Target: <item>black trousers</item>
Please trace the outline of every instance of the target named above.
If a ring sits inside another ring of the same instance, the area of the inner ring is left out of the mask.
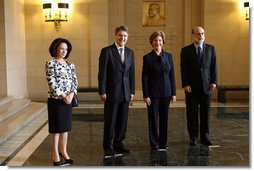
[[[149,134],[150,146],[152,147],[156,147],[165,148],[167,143],[167,139],[168,121],[168,116],[170,100],[170,97],[163,97],[159,98],[151,98],[151,104],[149,107],[147,104],[148,114],[148,120]]]
[[[123,145],[122,141],[123,141],[126,135],[127,123],[128,118],[129,102],[124,101],[117,103],[110,102],[106,100],[104,104],[104,129],[103,146],[104,150],[113,149],[114,147],[118,147]]]
[[[211,94],[205,94],[202,89],[197,91],[194,90],[193,89],[191,93],[185,93],[186,97],[186,107],[187,113],[186,111],[187,119],[187,126],[190,139],[198,139],[199,135],[199,131],[200,131],[200,135],[201,141],[205,141],[210,140],[209,135],[209,126],[210,114]],[[199,122],[199,117],[200,119],[200,125]]]

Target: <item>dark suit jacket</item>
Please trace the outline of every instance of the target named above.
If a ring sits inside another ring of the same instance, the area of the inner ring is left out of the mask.
[[[111,101],[112,102],[119,102],[125,99],[126,101],[130,101],[131,97],[130,95],[135,93],[135,75],[134,58],[134,54],[132,50],[126,47],[125,48],[125,60],[124,65],[122,62],[119,53],[115,44],[109,46],[102,49],[101,52],[99,59],[99,70],[98,77],[99,89],[99,93],[100,95],[105,94],[107,95],[107,100]]]
[[[162,59],[152,50],[150,53],[146,54],[143,58],[142,80],[143,96],[145,98],[150,97],[160,97],[175,96],[176,94],[175,77],[174,72],[174,68],[172,56],[171,54],[164,51],[162,51],[163,60],[163,64],[161,61]]]
[[[182,47],[181,56],[181,71],[182,83],[182,87],[184,87],[188,85],[191,86],[192,90],[197,91],[195,90],[200,90],[200,89],[203,84],[203,90],[205,94],[210,94],[211,92],[209,89],[209,85],[213,83],[217,85],[217,74],[216,55],[214,46],[207,44],[203,43],[203,53],[202,59],[203,57],[202,63],[199,62],[198,58],[194,44],[189,45],[183,48]]]

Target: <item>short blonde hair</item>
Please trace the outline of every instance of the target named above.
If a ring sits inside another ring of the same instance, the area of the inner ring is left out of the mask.
[[[161,31],[157,31],[153,32],[150,36],[149,41],[150,39],[150,41],[151,46],[153,41],[157,36],[161,36],[163,41],[163,44],[165,44],[165,33]]]

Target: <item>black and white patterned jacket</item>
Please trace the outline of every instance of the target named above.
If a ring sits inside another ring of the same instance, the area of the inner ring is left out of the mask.
[[[53,59],[46,62],[45,68],[46,74],[46,80],[47,78],[49,88],[48,95],[49,98],[62,99],[60,95],[64,93],[67,94],[71,93],[69,92],[75,92],[73,93],[77,94],[77,87],[78,83],[74,64],[66,60],[67,64],[62,64],[57,61],[58,60]]]

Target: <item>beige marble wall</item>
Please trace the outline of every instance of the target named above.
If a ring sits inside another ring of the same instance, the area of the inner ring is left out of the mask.
[[[5,19],[4,10],[4,1],[0,1],[0,46],[0,65],[0,97],[4,97],[7,96],[7,90],[6,71],[6,57],[5,40],[5,22],[4,24]]]
[[[250,69],[249,54],[249,21],[245,20],[244,12],[241,8],[241,1],[237,0],[205,0],[204,17],[204,25],[206,32],[206,41],[216,46],[217,51],[218,73],[218,85],[249,85],[249,73]],[[248,98],[248,94],[243,92],[239,93],[229,93],[228,97],[234,99],[244,98]]]
[[[47,97],[47,91],[48,89],[45,78],[45,73],[44,69],[46,61],[51,59],[48,50],[50,44],[55,38],[60,37],[67,38],[72,43],[73,49],[68,60],[72,61],[76,66],[77,73],[79,84],[79,86],[88,87],[93,87],[97,86],[98,57],[100,52],[101,47],[108,43],[108,5],[106,0],[74,0],[72,6],[68,22],[61,23],[61,29],[57,32],[54,27],[54,23],[44,22],[42,10],[42,5],[40,1],[29,0],[25,0],[25,4],[26,8],[25,12],[26,16],[26,38],[28,73],[27,75],[29,82],[28,82],[29,98],[36,101],[45,101]]]
[[[5,0],[4,3],[5,11],[4,9],[5,27],[5,40],[4,42],[5,48],[6,74],[7,94],[8,96],[21,97],[19,98],[27,97],[27,89],[26,60],[25,37],[25,31],[24,8],[24,0],[15,1],[11,1]]]
[[[163,30],[166,34],[166,40],[165,49],[173,54],[177,84],[177,98],[181,100],[184,96],[181,86],[180,69],[180,52],[182,47],[192,42],[191,37],[191,28],[197,25],[205,26],[206,34],[206,38],[207,42],[215,45],[217,49],[219,69],[219,84],[244,84],[248,83],[249,66],[248,53],[248,23],[242,18],[238,8],[238,0],[165,0],[166,20],[166,26],[152,27],[142,27],[142,0],[77,0],[73,1],[72,10],[68,23],[63,23],[59,32],[56,31],[53,23],[48,23],[44,22],[42,11],[41,1],[25,0],[25,39],[27,74],[27,87],[29,98],[36,101],[45,101],[47,97],[47,92],[48,88],[46,82],[44,69],[45,61],[50,59],[48,48],[52,40],[58,37],[63,37],[69,39],[73,45],[73,50],[70,56],[69,60],[75,63],[79,80],[79,86],[86,87],[97,87],[98,59],[101,48],[113,43],[114,39],[114,30],[116,26],[124,24],[128,26],[130,33],[127,45],[134,50],[135,55],[136,77],[136,100],[142,100],[141,76],[142,62],[142,57],[151,50],[148,40],[150,34],[156,30]]]

